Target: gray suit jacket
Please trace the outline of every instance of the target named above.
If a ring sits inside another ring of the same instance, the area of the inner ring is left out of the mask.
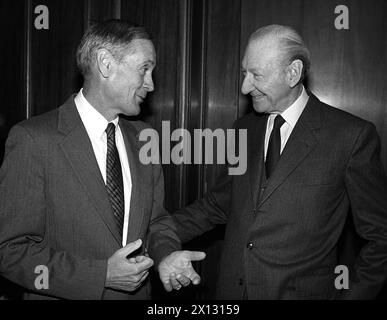
[[[71,299],[147,299],[149,295],[148,285],[144,285],[134,293],[125,293],[104,288],[107,269],[107,259],[122,246],[119,231],[114,221],[112,210],[101,174],[88,136],[71,97],[63,106],[50,112],[23,122],[17,125],[11,130],[6,146],[6,154],[0,173],[0,275],[26,288],[25,298],[40,299],[58,298]],[[132,179],[132,190],[129,221],[128,242],[141,238],[144,244],[138,253],[143,255],[146,245],[151,258],[158,263],[161,257],[180,248],[180,243],[174,231],[170,216],[163,208],[164,194],[164,185],[161,165],[142,165],[138,158],[140,146],[138,135],[140,130],[146,128],[145,124],[139,121],[133,122],[121,118],[119,122],[124,137]],[[34,283],[37,276],[34,272],[38,265],[47,266],[49,271],[49,290],[36,290]]]
[[[248,160],[246,174],[239,176],[222,175],[217,186],[202,199],[173,215],[182,241],[187,241],[211,229],[217,224],[227,223],[217,289],[217,298],[228,299],[242,299],[247,292],[248,299],[285,299],[372,298],[376,296],[387,276],[387,182],[380,159],[380,146],[375,127],[370,123],[320,102],[315,96],[311,95],[306,107],[295,127],[284,149],[275,171],[268,181],[264,180],[264,144],[267,116],[252,113],[236,121],[236,129],[248,129]],[[338,242],[350,208],[352,212],[356,232],[368,242],[362,249],[354,266],[348,266],[350,278],[349,289],[342,292],[335,289],[335,268],[338,264]]]

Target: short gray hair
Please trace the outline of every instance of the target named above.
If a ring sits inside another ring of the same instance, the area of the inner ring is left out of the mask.
[[[77,49],[76,58],[78,67],[85,79],[87,79],[91,74],[92,70],[92,66],[96,59],[97,50],[104,49],[109,50],[115,59],[119,61],[123,58],[123,51],[130,45],[133,40],[142,39],[151,40],[151,37],[144,27],[139,26],[127,21],[113,19],[100,23],[98,23],[91,25],[84,35]]]
[[[311,63],[310,60],[310,53],[303,40],[299,33],[289,26],[285,26],[273,24],[258,29],[250,36],[249,41],[255,40],[259,40],[268,37],[272,37],[273,39],[278,40],[279,47],[284,54],[284,60],[289,64],[295,60],[300,59],[303,63],[303,68],[301,77],[300,82],[302,82],[310,68]]]

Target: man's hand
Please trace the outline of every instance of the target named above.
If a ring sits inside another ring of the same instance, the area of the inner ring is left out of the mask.
[[[126,245],[125,247],[115,252],[113,256],[109,258],[108,263],[107,274],[105,286],[113,289],[132,292],[139,288],[148,275],[149,274],[148,270],[153,264],[153,260],[146,256],[138,256],[128,260],[127,256],[143,245],[141,239]]]
[[[165,290],[169,292],[173,289],[179,290],[183,286],[188,286],[191,282],[195,285],[200,284],[200,277],[195,271],[192,266],[191,261],[198,261],[203,260],[206,256],[204,252],[186,251],[175,251],[163,259],[159,265],[158,268],[160,278],[164,286]]]

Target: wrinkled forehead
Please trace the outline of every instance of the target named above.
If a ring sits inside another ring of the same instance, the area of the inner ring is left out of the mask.
[[[153,44],[151,40],[145,39],[134,39],[128,46],[125,52],[126,59],[127,58],[134,58],[140,62],[148,62],[152,65],[156,65],[156,52]]]
[[[257,66],[262,67],[276,63],[280,60],[282,56],[282,52],[280,49],[280,42],[276,39],[271,38],[267,38],[259,39],[251,39],[248,43],[244,55],[242,62],[242,67],[246,69]]]

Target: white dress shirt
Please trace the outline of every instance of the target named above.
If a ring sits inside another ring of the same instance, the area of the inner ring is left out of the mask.
[[[296,124],[306,105],[308,101],[309,97],[304,87],[302,85],[302,92],[295,102],[293,104],[280,114],[285,121],[280,130],[281,138],[281,147],[280,152],[281,154]],[[280,113],[273,113],[269,115],[267,123],[265,139],[265,143],[264,156],[266,162],[266,156],[271,132],[273,128],[275,117]]]
[[[109,123],[104,116],[95,109],[86,99],[83,94],[83,90],[82,88],[75,98],[75,103],[79,114],[89,136],[100,171],[106,185],[106,168],[107,146],[107,136],[105,131]],[[129,163],[123,137],[120,127],[118,124],[119,117],[110,122],[116,125],[116,136],[115,134],[116,144],[120,159],[123,177],[124,197],[124,218],[123,233],[122,246],[126,246],[127,239],[131,193],[132,185]]]

